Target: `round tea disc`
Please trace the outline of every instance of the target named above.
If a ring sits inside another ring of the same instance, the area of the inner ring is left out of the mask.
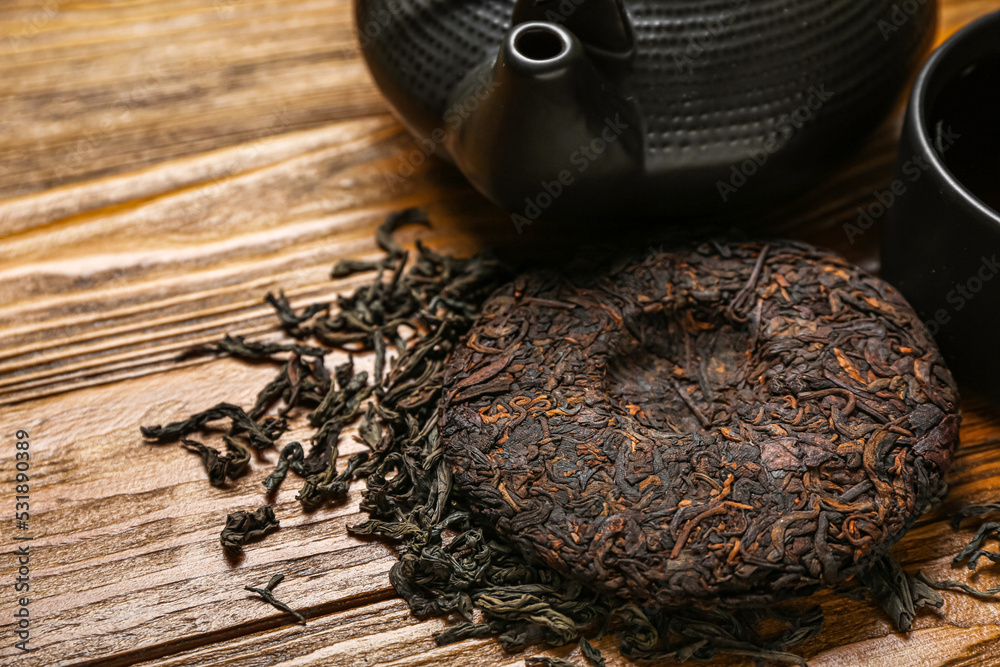
[[[896,290],[833,254],[796,242],[703,245],[674,252],[656,252],[609,273],[574,280],[545,274],[527,274],[491,296],[473,328],[447,364],[441,429],[455,485],[474,510],[527,556],[591,587],[648,605],[764,603],[812,591],[854,575],[898,539],[936,495],[957,443],[959,418],[955,385],[927,330]]]

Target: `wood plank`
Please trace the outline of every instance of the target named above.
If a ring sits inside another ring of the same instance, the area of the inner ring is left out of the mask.
[[[314,0],[306,2],[256,1],[113,2],[69,3],[54,2],[6,4],[1,19],[0,102],[6,116],[0,124],[0,197],[22,196],[63,185],[139,169],[166,159],[242,144],[263,135],[321,126],[334,120],[383,113],[385,108],[357,55],[348,0]]]
[[[289,576],[281,586],[282,597],[312,615],[392,594],[386,576],[395,556],[381,542],[357,540],[346,535],[346,526],[364,519],[357,509],[359,490],[356,484],[346,504],[304,515],[294,499],[294,480],[281,489],[273,504],[283,528],[261,542],[247,546],[245,559],[234,566],[223,557],[217,539],[227,511],[257,507],[264,500],[259,483],[271,468],[262,461],[255,462],[252,473],[225,491],[209,487],[198,457],[176,447],[144,444],[135,425],[174,419],[225,398],[247,404],[273,371],[224,358],[206,366],[159,373],[154,384],[143,378],[18,405],[5,412],[5,422],[33,434],[33,608],[38,651],[27,658],[27,664],[49,664],[50,655],[72,660],[95,655],[117,656],[125,662],[192,643],[198,646],[256,631],[297,644],[305,640],[285,628],[270,630],[284,619],[243,593],[242,586],[262,583],[279,571]],[[932,576],[963,578],[964,572],[951,573],[946,565],[970,533],[954,534],[946,522],[948,512],[961,503],[988,501],[1000,482],[1000,419],[991,408],[973,402],[966,408],[962,450],[952,475],[952,491],[946,506],[921,521],[895,549],[906,567],[924,566]],[[831,628],[804,648],[806,655],[842,651],[845,637],[866,645],[895,646],[892,633],[878,609],[825,594]],[[1000,623],[1000,606],[948,594],[948,605],[942,615],[923,614],[914,627],[947,634],[951,629]],[[406,635],[411,619],[383,630],[391,636],[371,638],[374,645],[400,643],[407,635],[423,655],[435,624],[425,624]],[[16,570],[8,560],[0,569],[1,581],[12,581]],[[343,457],[362,449],[348,434],[344,440]],[[348,643],[340,664],[352,664],[356,643]],[[300,423],[287,438],[302,438],[309,432]],[[923,651],[919,644],[908,645],[914,658]],[[441,657],[437,648],[421,660]],[[6,519],[6,533],[14,533],[12,521]],[[273,465],[274,451],[264,456]]]
[[[453,219],[443,213],[449,194],[439,191],[386,193],[380,168],[403,139],[397,126],[384,119],[343,122],[324,129],[290,134],[259,143],[254,159],[239,163],[243,148],[227,149],[198,160],[209,174],[214,165],[240,164],[229,176],[193,185],[183,178],[190,173],[171,162],[137,175],[104,179],[105,190],[93,184],[80,189],[81,209],[100,191],[111,198],[120,184],[125,199],[136,194],[128,180],[148,186],[139,196],[142,201],[127,207],[114,202],[96,211],[9,236],[3,246],[4,263],[0,269],[0,323],[6,336],[0,355],[0,403],[25,400],[95,382],[162,370],[181,348],[230,334],[276,333],[271,309],[262,303],[265,293],[283,288],[294,299],[328,299],[361,280],[329,281],[329,269],[338,258],[367,256],[376,251],[372,230],[390,211],[414,204],[429,208],[437,222],[434,232],[421,234],[434,246],[449,242],[452,249],[471,251],[470,239],[455,241]],[[7,209],[30,217],[31,209],[0,202],[0,213]],[[254,197],[264,188],[273,196]],[[244,203],[252,199],[256,204],[249,210]],[[330,177],[312,179],[319,172]],[[178,211],[194,213],[178,218]]]
[[[416,622],[400,600],[390,600],[318,618],[304,628],[291,626],[249,634],[237,640],[202,649],[184,651],[168,657],[151,659],[137,664],[152,666],[299,665],[320,664],[343,667],[361,664],[403,666],[467,665],[472,663],[486,667],[522,667],[527,656],[544,655],[568,659],[580,665],[586,664],[576,647],[525,652],[520,655],[506,654],[495,641],[471,640],[440,648],[430,640],[431,634],[445,626],[440,620]],[[907,637],[892,633],[882,634],[822,652],[810,658],[809,664],[818,667],[853,667],[863,664],[875,667],[926,664],[972,665],[989,664],[1000,660],[1000,624],[972,625],[967,626],[941,625],[917,629]],[[610,665],[623,664],[616,654],[614,639],[608,637],[593,643],[604,654]],[[846,621],[859,614],[868,615],[868,609],[855,606],[838,610],[838,616],[831,616],[831,621],[841,618]],[[728,658],[712,662],[718,665],[737,665],[741,662]]]

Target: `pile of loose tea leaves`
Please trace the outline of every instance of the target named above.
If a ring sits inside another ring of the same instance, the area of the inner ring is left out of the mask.
[[[474,637],[495,637],[510,652],[544,644],[562,646],[576,642],[588,664],[603,665],[605,661],[587,639],[616,634],[621,654],[636,659],[709,660],[722,653],[797,664],[806,663],[787,649],[818,634],[823,618],[819,607],[715,608],[653,608],[593,590],[532,559],[498,535],[495,525],[473,512],[466,499],[455,490],[439,427],[446,364],[472,327],[485,300],[512,277],[513,270],[488,253],[462,259],[438,253],[419,242],[407,253],[392,236],[402,225],[429,225],[422,211],[409,209],[390,215],[376,233],[384,257],[374,261],[343,261],[333,268],[334,279],[366,271],[375,274],[369,283],[331,302],[294,309],[283,294],[267,296],[290,342],[253,342],[235,336],[190,350],[182,356],[225,355],[278,367],[278,372],[248,408],[223,403],[166,426],[142,427],[144,437],[160,443],[177,442],[202,458],[211,484],[220,486],[247,473],[252,450],[279,449],[278,463],[263,484],[268,497],[293,474],[302,480],[298,498],[305,510],[343,499],[353,478],[366,480],[361,507],[371,518],[347,530],[358,536],[376,536],[395,545],[399,559],[390,570],[390,581],[418,618],[447,615],[453,623],[434,638],[441,645]],[[924,576],[911,577],[888,555],[876,562],[853,594],[869,591],[903,629],[920,606],[942,604],[932,587],[962,587],[956,582],[932,582]],[[234,554],[279,526],[272,508],[266,505],[255,511],[230,513],[220,539],[226,551]],[[353,424],[368,451],[352,456],[341,470],[337,466],[340,435]],[[313,433],[308,443],[279,443],[296,411],[305,411]],[[1000,555],[980,548],[998,524],[987,523],[962,558],[999,560]],[[219,421],[228,423],[223,452],[192,437]],[[374,354],[374,372],[355,371],[352,354]],[[272,595],[276,577],[263,589],[252,589],[270,604],[289,609]],[[334,351],[349,352],[348,360],[329,371],[324,358]],[[574,664],[551,658],[528,658],[528,664],[550,665]],[[973,509],[965,516],[985,516],[999,507]]]

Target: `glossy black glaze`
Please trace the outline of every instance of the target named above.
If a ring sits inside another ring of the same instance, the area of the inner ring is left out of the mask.
[[[886,116],[931,41],[936,20],[934,0],[535,0],[357,0],[359,40],[373,76],[395,110],[428,151],[454,161],[478,189],[511,212],[525,214],[534,202],[541,217],[672,216],[742,211],[751,205],[778,202],[826,171]],[[536,23],[523,46],[516,38],[525,23]]]
[[[978,154],[982,161],[977,171],[971,164],[962,164],[963,170],[992,175],[993,183],[1000,188],[1000,154],[969,149],[997,142],[999,110],[987,100],[997,97],[997,90],[966,91],[983,109],[979,126],[965,122],[952,126],[951,117],[938,117],[944,97],[955,95],[955,82],[974,73],[976,67],[1000,67],[1000,11],[980,19],[957,33],[932,55],[915,82],[905,119],[895,177],[896,191],[887,209],[882,255],[882,275],[900,289],[928,325],[957,381],[1000,401],[1000,215],[958,180],[947,163],[961,152],[965,161]]]

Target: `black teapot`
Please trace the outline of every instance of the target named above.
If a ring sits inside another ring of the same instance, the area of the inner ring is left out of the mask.
[[[402,121],[419,141],[413,162],[434,153],[452,161],[478,190],[509,211],[518,227],[535,219],[717,215],[774,203],[797,192],[829,170],[887,116],[931,42],[937,17],[934,0],[357,0],[356,17],[362,50],[375,80]]]

